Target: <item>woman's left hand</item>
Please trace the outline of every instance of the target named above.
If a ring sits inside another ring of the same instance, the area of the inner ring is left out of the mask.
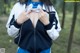
[[[39,18],[41,22],[45,25],[48,25],[50,23],[49,20],[49,15],[46,11],[45,13],[41,8],[40,11],[38,15],[39,15]]]

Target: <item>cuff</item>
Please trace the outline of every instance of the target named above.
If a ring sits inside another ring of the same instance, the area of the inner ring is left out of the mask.
[[[14,26],[17,28],[20,28],[22,24],[18,24],[15,20],[14,22]]]
[[[53,24],[50,23],[50,24],[44,26],[46,30],[48,30],[52,28]]]

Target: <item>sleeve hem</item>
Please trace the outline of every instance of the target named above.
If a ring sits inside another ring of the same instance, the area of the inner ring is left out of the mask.
[[[46,30],[48,30],[52,28],[53,24],[49,24],[44,26]]]
[[[20,28],[22,24],[18,24],[15,20],[14,22],[14,26],[17,28]]]

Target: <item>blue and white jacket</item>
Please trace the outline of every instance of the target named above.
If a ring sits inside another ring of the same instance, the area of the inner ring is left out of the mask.
[[[50,24],[49,24],[45,26],[39,19],[38,21],[35,29],[32,25],[32,23],[30,19],[25,22],[21,25],[19,25],[16,21],[16,20],[21,13],[27,8],[25,8],[26,6],[24,3],[23,5],[18,2],[13,6],[13,7],[10,14],[8,21],[6,25],[7,31],[9,35],[9,36],[14,37],[15,37],[14,41],[18,46],[22,48],[30,51],[33,50],[39,50],[40,51],[51,47],[52,43],[52,40],[56,40],[59,36],[59,33],[61,30],[59,19],[59,18],[56,11],[55,10],[53,6],[49,6],[50,10],[49,12],[45,7],[45,5],[43,5],[42,9],[48,13],[49,15]]]

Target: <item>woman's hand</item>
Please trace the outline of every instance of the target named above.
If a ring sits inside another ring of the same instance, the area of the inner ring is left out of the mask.
[[[25,22],[25,21],[29,19],[29,17],[28,16],[31,11],[25,12],[27,11],[23,11],[19,16],[17,20],[16,20],[18,24],[21,24]]]
[[[45,13],[42,9],[40,9],[39,16],[41,18],[39,18],[41,22],[45,25],[48,25],[50,23],[49,20],[49,15],[46,11]]]

